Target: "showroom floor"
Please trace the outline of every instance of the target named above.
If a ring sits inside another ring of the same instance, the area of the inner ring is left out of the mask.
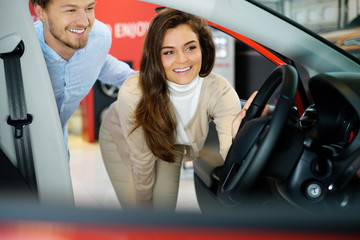
[[[112,186],[102,161],[98,142],[92,143],[83,140],[80,134],[69,134],[70,161],[71,173],[75,202],[76,206],[81,207],[110,208],[121,209]],[[193,211],[200,212],[199,207],[196,199],[193,181],[193,171],[191,167],[182,168],[179,193],[177,208],[177,211]]]

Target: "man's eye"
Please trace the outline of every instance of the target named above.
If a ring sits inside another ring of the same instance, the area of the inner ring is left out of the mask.
[[[85,10],[89,11],[93,11],[94,9],[94,7],[90,7]]]

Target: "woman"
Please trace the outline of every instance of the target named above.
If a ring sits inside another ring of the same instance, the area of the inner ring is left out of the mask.
[[[225,158],[232,142],[232,122],[241,110],[240,101],[237,94],[225,78],[210,72],[213,68],[215,59],[215,48],[210,30],[205,20],[196,16],[172,9],[164,9],[151,21],[144,45],[139,74],[134,75],[126,80],[119,92],[117,101],[110,107],[100,129],[100,146],[106,168],[118,198],[123,208],[144,207],[175,210],[178,192],[180,172],[182,161],[188,161],[196,159],[207,137],[209,120],[213,117],[219,137],[221,157]]]

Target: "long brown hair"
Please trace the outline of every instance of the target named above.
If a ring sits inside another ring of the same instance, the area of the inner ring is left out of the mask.
[[[205,20],[197,16],[176,10],[166,8],[158,13],[151,23],[144,43],[140,67],[139,84],[143,94],[135,112],[135,129],[141,126],[143,129],[147,145],[156,157],[168,162],[174,162],[177,155],[174,143],[176,131],[176,118],[173,107],[170,101],[165,72],[162,65],[161,58],[161,48],[166,31],[171,28],[174,28],[182,24],[188,24],[196,34],[199,40],[202,53],[202,64],[199,75],[203,77],[207,76],[211,71],[214,65],[215,57],[215,46],[213,41],[211,32]]]

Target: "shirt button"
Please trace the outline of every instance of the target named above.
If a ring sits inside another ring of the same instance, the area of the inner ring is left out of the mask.
[[[65,87],[65,91],[69,90],[67,89],[69,88]]]

